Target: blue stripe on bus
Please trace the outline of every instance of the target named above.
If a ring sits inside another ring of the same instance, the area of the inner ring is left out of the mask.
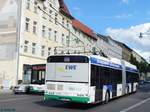
[[[102,60],[91,57],[90,59],[92,64],[95,64],[100,66],[112,68],[117,69],[122,69],[122,66],[121,65],[112,63]]]
[[[92,57],[90,58],[91,62],[91,63],[100,65],[104,66],[108,66],[109,68],[109,62],[107,62],[103,60],[97,59]]]
[[[122,65],[117,64],[110,62],[105,61],[100,59],[97,59],[93,57],[91,57],[90,60],[91,60],[91,64],[98,65],[96,66],[101,66],[111,68],[122,70]],[[128,67],[126,67],[126,71],[137,73],[139,72],[135,69]]]
[[[126,67],[126,71],[137,73],[139,72],[135,69],[128,67]]]
[[[106,66],[98,64],[92,63],[90,64],[95,65],[97,65],[98,66],[110,68],[120,70],[122,70],[122,68],[118,68],[110,66]]]

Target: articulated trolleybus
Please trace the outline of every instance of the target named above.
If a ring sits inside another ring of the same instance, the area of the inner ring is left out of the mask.
[[[126,94],[132,93],[137,91],[139,76],[137,68],[133,65],[125,61],[121,61],[115,58],[109,59],[103,57],[92,55],[93,56],[77,55],[58,55],[54,56],[50,56],[47,61],[46,74],[45,90],[44,99],[47,100],[51,99],[52,100],[57,100],[74,102],[81,103],[90,103],[107,102],[111,99],[122,96]]]

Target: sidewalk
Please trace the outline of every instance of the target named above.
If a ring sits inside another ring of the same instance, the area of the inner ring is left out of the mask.
[[[8,89],[0,89],[0,94],[11,93],[12,93],[12,90]]]

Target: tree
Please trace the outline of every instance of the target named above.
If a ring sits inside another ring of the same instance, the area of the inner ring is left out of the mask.
[[[146,72],[150,71],[150,64],[149,64],[146,62],[138,62],[134,56],[132,54],[130,58],[130,63],[136,66],[140,73],[148,73]]]
[[[148,64],[148,72],[150,72],[150,64]]]
[[[139,69],[139,63],[133,55],[131,53],[130,62],[130,63],[134,65]]]

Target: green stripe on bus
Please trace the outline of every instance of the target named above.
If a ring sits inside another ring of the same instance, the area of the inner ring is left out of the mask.
[[[88,103],[90,99],[89,97],[84,97],[70,96],[64,96],[54,95],[44,94],[44,100],[66,100],[67,102],[67,100],[72,102],[83,103]]]
[[[30,92],[36,92],[34,93],[43,92],[45,91],[39,90],[31,89]]]

